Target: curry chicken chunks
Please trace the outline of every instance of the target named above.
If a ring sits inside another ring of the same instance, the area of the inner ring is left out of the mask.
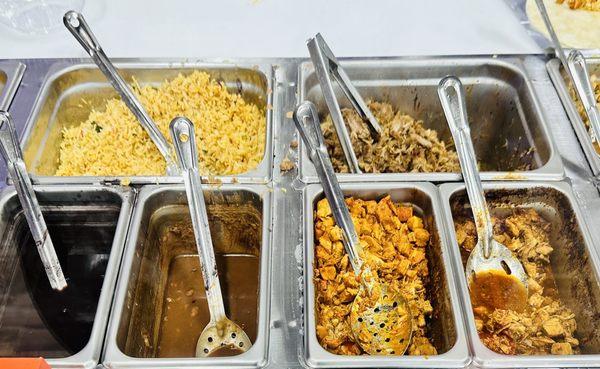
[[[574,313],[560,300],[550,262],[550,256],[554,250],[549,238],[551,224],[541,217],[534,209],[520,208],[511,210],[507,216],[493,218],[495,239],[509,248],[517,257],[523,265],[528,277],[529,294],[527,309],[519,313],[511,310],[495,309],[491,311],[481,306],[473,306],[477,328],[481,341],[493,351],[504,354],[533,355],[556,354],[563,355],[580,353],[579,342],[575,336],[577,325]],[[457,239],[465,264],[471,250],[475,247],[477,240],[475,225],[471,218],[460,218],[455,224]]]
[[[389,289],[402,293],[409,305],[412,316],[413,334],[407,353],[411,355],[435,355],[437,352],[427,336],[427,320],[434,310],[427,296],[426,284],[429,274],[427,254],[431,233],[424,227],[423,219],[413,214],[413,207],[394,203],[389,196],[378,201],[361,199],[350,197],[345,200],[363,248],[362,257],[366,264]],[[321,345],[331,353],[345,355],[357,355],[366,354],[355,340],[349,321],[351,305],[358,292],[360,283],[351,266],[342,242],[342,230],[335,224],[327,199],[318,202],[315,214],[315,260],[314,271],[316,318],[316,334]]]

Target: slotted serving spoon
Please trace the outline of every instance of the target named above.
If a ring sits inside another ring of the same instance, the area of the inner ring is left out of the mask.
[[[222,294],[208,220],[204,198],[201,185],[201,179],[198,169],[198,161],[193,124],[187,118],[177,117],[170,123],[170,131],[181,168],[181,173],[183,177],[198,251],[210,315],[210,321],[199,336],[196,348],[196,357],[207,357],[223,348],[235,349],[244,352],[248,350],[252,344],[249,338],[242,328],[226,316]]]
[[[119,94],[126,105],[138,120],[156,146],[166,162],[167,175],[178,176],[178,168],[170,146],[164,136],[138,99],[107,56],[99,43],[95,37],[82,14],[72,11],[68,11],[63,18],[63,22],[65,26],[77,40],[89,55],[114,88]]]
[[[408,347],[411,339],[412,331],[412,317],[408,303],[399,291],[389,290],[385,284],[379,282],[378,278],[362,260],[362,249],[341,189],[338,183],[327,152],[316,108],[311,102],[304,102],[296,108],[294,115],[294,121],[302,139],[307,147],[308,154],[315,167],[321,181],[325,195],[329,203],[335,222],[343,230],[343,243],[353,269],[361,281],[359,291],[351,306],[350,321],[352,331],[358,344],[370,355],[402,355]]]
[[[468,196],[472,210],[477,232],[478,240],[475,248],[471,251],[466,266],[466,273],[473,300],[484,306],[522,311],[527,305],[527,296],[528,278],[521,263],[506,246],[499,243],[493,237],[493,227],[480,178],[469,128],[463,86],[458,78],[449,75],[440,81],[438,89],[439,97],[455,143]],[[488,278],[502,276],[506,289],[499,290],[498,278]]]
[[[0,150],[6,162],[8,174],[12,180],[24,213],[34,241],[51,287],[55,290],[63,290],[67,285],[62,269],[44,219],[28,173],[25,165],[15,129],[10,115],[6,112],[0,110]]]

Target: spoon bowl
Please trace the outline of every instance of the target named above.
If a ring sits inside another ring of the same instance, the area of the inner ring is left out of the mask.
[[[458,78],[450,76],[439,81],[438,94],[455,143],[467,192],[472,210],[478,237],[478,242],[469,256],[466,266],[466,273],[470,289],[473,306],[482,306],[492,310],[497,308],[521,311],[527,306],[528,290],[528,277],[521,263],[509,249],[495,240],[493,236],[493,227],[480,178],[468,123],[463,85]]]
[[[408,303],[399,291],[390,291],[387,286],[379,282],[378,276],[361,259],[362,248],[348,209],[328,155],[320,125],[316,108],[311,102],[304,102],[296,108],[293,116],[295,124],[302,139],[307,147],[309,156],[314,165],[321,181],[324,192],[336,223],[342,230],[343,237],[342,242],[354,271],[360,280],[359,290],[351,306],[350,317],[350,324],[354,337],[363,350],[371,355],[403,355],[410,343],[412,332],[412,317]]]
[[[226,350],[231,354],[246,352],[252,345],[250,339],[240,326],[233,322],[226,316],[215,257],[202,188],[201,179],[198,169],[198,161],[193,124],[187,119],[182,117],[177,117],[170,123],[170,130],[184,181],[195,236],[210,315],[210,321],[199,336],[196,347],[196,357],[206,357],[219,354],[222,350]]]
[[[204,328],[198,339],[196,347],[196,357],[208,357],[223,349],[230,351],[245,352],[252,344],[248,336],[240,326],[226,317],[216,322],[210,321],[208,325]]]
[[[385,285],[378,283],[374,285],[370,295],[363,282],[356,297],[351,306],[350,319],[352,330],[360,346],[371,355],[401,355],[408,349],[412,335],[412,317],[406,301],[399,291],[391,291]]]

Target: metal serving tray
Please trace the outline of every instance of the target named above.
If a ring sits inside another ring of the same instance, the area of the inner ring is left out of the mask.
[[[35,183],[49,184],[58,183],[117,183],[123,178],[135,184],[179,183],[181,178],[165,176],[76,176],[66,177],[54,176],[57,166],[61,140],[61,132],[63,128],[85,120],[92,109],[101,110],[108,99],[118,96],[103,75],[94,64],[84,62],[62,63],[53,64],[49,69],[38,94],[21,139],[26,163]],[[273,64],[238,64],[234,62],[212,63],[200,63],[177,61],[167,62],[144,62],[124,61],[115,63],[126,80],[130,82],[133,76],[141,85],[157,85],[180,74],[186,74],[198,70],[207,72],[214,78],[223,82],[229,90],[240,94],[247,100],[262,108],[265,112],[266,136],[263,160],[256,168],[243,174],[224,176],[210,176],[211,180],[220,183],[236,182],[245,183],[267,183],[271,180],[273,120],[272,107],[274,103],[272,88],[274,81]],[[86,104],[80,102],[85,98]]]
[[[531,207],[541,213],[544,218],[552,223],[553,228],[551,239],[555,250],[551,261],[554,271],[559,276],[556,280],[561,298],[575,313],[578,326],[578,337],[583,354],[558,356],[554,355],[535,356],[513,355],[502,355],[490,350],[481,343],[476,329],[468,291],[467,283],[454,229],[451,201],[466,201],[466,197],[457,200],[457,196],[465,196],[464,184],[444,184],[440,186],[450,246],[454,260],[455,273],[462,297],[469,338],[473,353],[473,361],[472,366],[480,368],[555,367],[600,367],[600,333],[598,317],[600,313],[599,262],[598,256],[570,186],[564,182],[537,183],[531,182],[514,183],[506,182],[484,183],[489,203],[510,204],[520,207]]]
[[[452,141],[437,93],[437,87],[440,79],[450,74],[460,77],[467,90],[467,108],[472,122],[471,128],[476,154],[483,167],[494,166],[496,171],[483,171],[482,176],[485,180],[515,180],[532,179],[557,180],[565,177],[561,160],[548,132],[547,124],[522,62],[518,57],[438,57],[421,59],[390,59],[368,60],[353,59],[341,62],[363,98],[389,102],[396,108],[418,119],[423,120],[426,127],[438,130],[439,137],[448,143]],[[457,181],[461,178],[459,173],[416,173],[366,174],[338,174],[340,182],[359,181]],[[322,120],[328,112],[321,95],[319,85],[311,62],[300,63],[299,78],[299,100],[311,100],[316,104]],[[301,178],[305,183],[317,183],[316,173],[303,149],[300,156]],[[512,171],[520,163],[532,164],[532,171]],[[348,103],[338,87],[335,91],[342,107],[348,107]]]
[[[568,86],[571,83],[568,77],[564,72],[559,59],[553,59],[547,62],[547,70],[569,118],[594,175],[596,176],[600,174],[600,154],[594,149],[589,132],[584,123],[576,107],[575,103],[570,96]],[[589,50],[584,52],[590,73],[600,74],[600,50],[591,51]]]
[[[25,70],[25,65],[17,61],[0,61],[0,110],[7,111],[15,95]]]
[[[271,200],[271,194],[265,186],[224,185],[218,188],[204,187],[213,240],[217,254],[241,255],[255,255],[259,260],[257,290],[254,301],[257,305],[254,310],[255,338],[252,348],[243,354],[228,357],[194,358],[196,340],[203,327],[199,327],[197,332],[187,332],[179,342],[193,346],[188,357],[156,357],[159,350],[163,349],[161,338],[165,312],[166,289],[171,287],[171,275],[170,266],[181,257],[197,257],[185,191],[183,186],[146,186],[141,189],[133,216],[123,264],[105,343],[104,364],[111,368],[143,367],[151,368],[250,367],[266,366],[269,337],[270,298]],[[235,289],[228,280],[229,270],[220,270],[225,297],[226,309],[232,315],[236,315],[237,311],[230,302],[238,298],[237,304],[253,304],[252,299],[243,299],[228,292]],[[183,243],[183,236],[170,247],[164,236],[176,226],[182,229],[181,224],[187,224],[188,236]],[[200,275],[198,271],[198,291],[193,291],[185,296],[197,296],[200,307],[204,298]],[[239,313],[241,324],[248,323],[248,318]],[[254,249],[255,253],[249,252],[241,246]]]
[[[58,255],[69,284],[64,292],[54,292],[50,288],[24,218],[16,193],[13,188],[4,189],[0,199],[0,231],[2,235],[0,284],[2,301],[0,320],[0,336],[2,356],[36,357],[44,356],[53,368],[93,368],[99,361],[120,262],[134,197],[132,190],[118,187],[66,186],[36,186],[35,190],[43,210]]]
[[[415,213],[423,217],[433,241],[428,253],[432,280],[428,286],[434,295],[431,299],[434,311],[439,315],[428,323],[439,355],[431,356],[352,356],[336,355],[328,352],[320,345],[316,336],[315,293],[313,278],[314,254],[314,223],[313,214],[317,202],[324,197],[321,185],[308,185],[304,192],[304,286],[304,339],[306,364],[311,367],[333,367],[337,368],[362,367],[392,367],[415,368],[435,367],[442,368],[461,368],[467,366],[470,361],[463,322],[460,312],[460,304],[451,267],[451,259],[445,242],[446,238],[441,217],[437,188],[431,183],[386,183],[384,184],[343,184],[342,188],[346,196],[354,196],[364,199],[379,199],[389,194],[395,202],[410,203],[415,209]]]

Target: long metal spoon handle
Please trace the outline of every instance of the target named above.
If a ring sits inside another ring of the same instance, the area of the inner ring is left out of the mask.
[[[295,124],[299,132],[301,137],[308,149],[308,154],[315,167],[322,184],[325,195],[329,203],[336,224],[342,229],[344,238],[343,242],[351,264],[356,274],[361,273],[362,261],[360,257],[362,248],[348,209],[345,202],[343,193],[337,180],[324,143],[324,138],[321,129],[317,111],[313,103],[306,101],[297,106],[293,115]]]
[[[102,48],[89,27],[82,14],[72,11],[68,11],[63,18],[63,22],[66,27],[83,47],[92,59],[121,97],[124,102],[136,117],[148,134],[166,161],[168,175],[177,175],[178,171],[176,161],[171,151],[171,148],[165,137],[151,118],[135,95],[104,52]]]
[[[48,278],[51,288],[58,290],[64,289],[67,285],[59,260],[56,253],[38,202],[24,162],[14,126],[10,115],[6,112],[0,110],[0,150],[6,161],[8,173],[13,182],[16,191],[25,215],[26,219]]]
[[[478,236],[482,244],[484,255],[487,258],[491,255],[493,228],[477,166],[475,151],[472,143],[468,121],[463,86],[459,79],[452,76],[441,79],[438,88],[438,94],[451,132],[455,143],[468,195],[475,221]]]
[[[202,190],[201,179],[198,169],[197,154],[193,124],[187,118],[177,117],[170,123],[170,130],[181,169],[181,173],[184,179],[185,186],[198,252],[200,258],[205,290],[212,321],[216,322],[225,317],[225,311],[211,236],[205,202]]]
[[[568,73],[567,60],[566,55],[561,45],[550,19],[546,8],[544,4],[543,0],[535,0],[536,4],[544,22],[550,36],[554,45],[555,50],[565,69]]]
[[[589,121],[595,141],[600,142],[600,112],[597,105],[596,98],[590,79],[586,61],[582,53],[578,50],[572,50],[568,57],[568,64],[573,82],[576,90],[584,107],[586,113],[588,117]]]

